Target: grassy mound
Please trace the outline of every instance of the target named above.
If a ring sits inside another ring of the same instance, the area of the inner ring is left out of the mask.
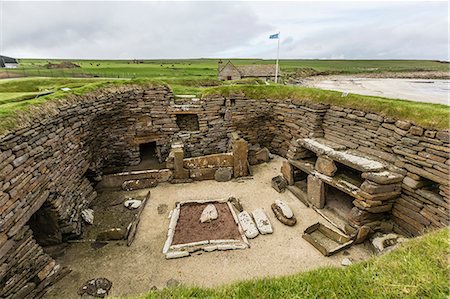
[[[409,120],[418,125],[438,129],[449,129],[450,106],[424,103],[350,94],[344,98],[340,92],[294,86],[272,85],[265,85],[257,80],[242,80],[223,82],[208,78],[198,79],[177,78],[156,80],[144,78],[131,80],[127,79],[99,79],[91,78],[87,79],[63,78],[25,78],[23,79],[7,80],[0,82],[0,134],[5,131],[14,127],[17,113],[28,109],[33,106],[39,105],[49,100],[60,99],[66,97],[71,94],[80,95],[112,85],[137,84],[160,84],[170,85],[175,94],[194,94],[200,97],[210,96],[216,94],[225,96],[236,93],[245,94],[246,97],[254,99],[276,99],[280,100],[293,99],[297,101],[326,103],[375,113],[403,120]],[[70,91],[62,91],[63,87],[70,88]],[[52,94],[43,95],[48,92]]]
[[[225,96],[236,93],[243,93],[247,98],[256,99],[275,99],[279,100],[294,99],[298,101],[324,103],[370,112],[398,119],[408,120],[420,126],[438,129],[449,129],[450,106],[445,105],[416,102],[404,100],[352,94],[343,97],[341,92],[296,86],[270,85],[230,85],[206,89],[204,90],[203,95],[213,95],[217,94]]]
[[[448,266],[450,229],[446,228],[407,242],[391,253],[343,268],[328,267],[290,276],[275,278],[260,279],[241,282],[216,288],[181,287],[169,288],[159,291],[153,291],[138,298],[142,299],[161,298],[356,298],[448,298],[450,291],[448,281],[450,272]]]

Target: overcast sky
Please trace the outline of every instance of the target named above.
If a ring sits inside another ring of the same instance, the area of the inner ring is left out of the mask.
[[[248,57],[275,58],[277,40],[269,40],[269,35],[281,31],[280,58],[405,59],[449,59],[448,14],[448,5],[447,1],[433,2],[228,2],[69,2],[19,2],[1,0],[1,35],[0,50],[5,55],[23,58],[104,58],[110,59],[149,58]]]

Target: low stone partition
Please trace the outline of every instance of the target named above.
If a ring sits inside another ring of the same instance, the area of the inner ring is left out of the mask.
[[[190,158],[184,158],[184,145],[180,143],[174,143],[167,162],[169,169],[173,170],[173,182],[183,182],[189,179],[200,181],[201,180],[208,180],[227,181],[234,177],[240,177],[249,175],[248,154],[248,143],[236,134],[230,134],[230,143],[229,147],[231,152],[207,155]]]
[[[113,174],[104,175],[101,181],[96,185],[96,189],[120,189],[126,181],[137,180],[151,180],[157,183],[167,182],[171,180],[173,176],[173,172],[169,169],[165,169],[157,170],[149,169],[151,170],[132,171]]]

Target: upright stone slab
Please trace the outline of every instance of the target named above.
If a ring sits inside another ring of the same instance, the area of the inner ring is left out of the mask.
[[[183,148],[180,147],[172,149],[173,156],[174,158],[173,163],[174,161],[174,178],[177,179],[185,179],[189,178],[189,170],[188,170],[183,167],[184,163],[183,161],[184,155],[184,153]]]
[[[328,176],[332,176],[336,173],[337,169],[336,165],[335,165],[334,161],[329,158],[325,156],[319,156],[317,160],[315,165],[315,169],[321,173]]]
[[[236,139],[232,141],[232,149],[234,160],[234,176],[237,177],[247,176],[248,174],[248,164],[247,160],[248,154],[248,143],[243,139]]]
[[[325,195],[326,191],[325,189],[326,187],[324,183],[318,178],[312,175],[309,175],[307,179],[307,186],[308,200],[309,200],[311,204],[320,209],[324,207],[325,205]]]
[[[283,176],[286,180],[289,186],[290,185],[294,185],[295,181],[294,180],[294,170],[292,165],[287,161],[283,161],[281,169],[281,172]]]

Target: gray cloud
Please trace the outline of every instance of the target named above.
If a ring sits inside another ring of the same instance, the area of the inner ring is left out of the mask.
[[[2,48],[6,55],[21,57],[90,58],[181,58],[204,57],[252,57],[273,58],[276,50],[276,41],[267,39],[269,34],[281,31],[281,58],[383,58],[448,59],[448,16],[445,2],[404,2],[400,3],[352,2],[143,2],[12,2],[5,1],[3,5]]]

